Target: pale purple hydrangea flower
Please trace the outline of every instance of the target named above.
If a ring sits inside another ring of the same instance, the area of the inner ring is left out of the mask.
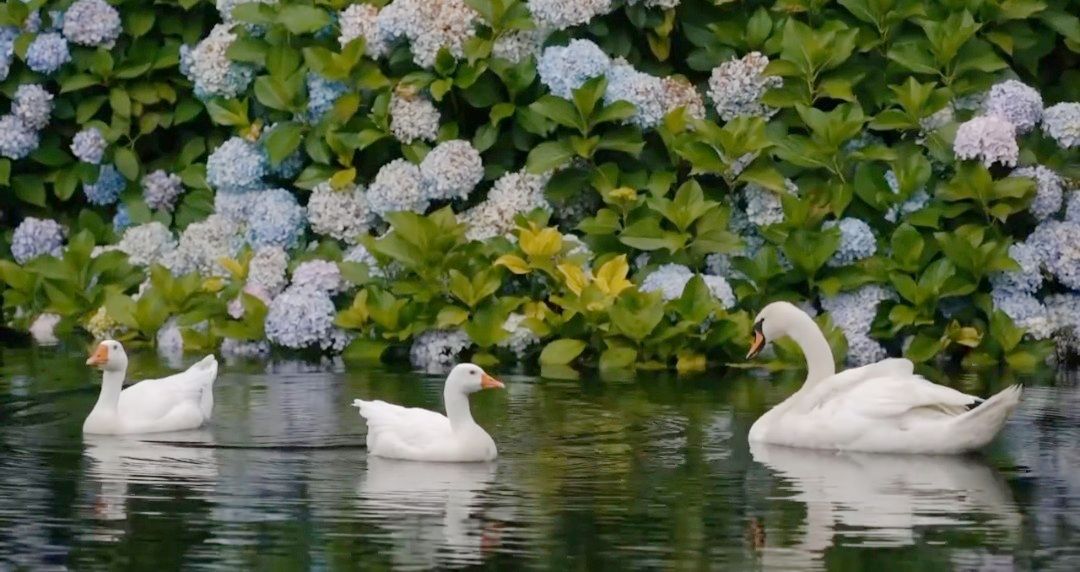
[[[103,0],[77,0],[64,12],[62,29],[65,37],[70,41],[79,45],[95,47],[99,46],[111,49],[121,32],[121,21],[119,13],[116,9]]]
[[[1034,89],[1016,80],[1007,80],[993,86],[983,103],[983,110],[985,114],[999,117],[1014,125],[1018,133],[1022,134],[1031,131],[1041,120],[1043,112],[1043,101],[1041,95]]]
[[[23,264],[39,256],[47,255],[57,257],[63,253],[64,228],[54,220],[26,217],[16,228],[12,236],[11,249],[12,256],[17,263]]]
[[[287,249],[295,247],[304,233],[306,226],[305,209],[297,203],[295,196],[287,190],[275,188],[261,192],[251,206],[248,219],[247,240],[254,247],[279,246]]]
[[[410,350],[410,362],[413,367],[428,373],[439,373],[450,369],[455,363],[460,354],[471,346],[472,342],[468,335],[462,330],[431,330],[418,335],[414,340]]]
[[[1046,339],[1053,333],[1054,327],[1046,307],[1033,295],[1016,290],[995,288],[990,294],[995,308],[1003,312],[1019,327],[1025,330],[1036,339]]]
[[[484,168],[480,154],[467,140],[452,140],[440,143],[426,155],[419,167],[422,183],[430,200],[465,199],[482,179],[484,174]]]
[[[1009,176],[1032,178],[1037,184],[1037,192],[1029,210],[1035,218],[1041,221],[1055,214],[1061,210],[1064,191],[1064,181],[1057,173],[1050,169],[1041,165],[1030,167],[1022,167],[1014,170]]]
[[[762,96],[769,90],[780,87],[784,82],[781,77],[763,75],[769,61],[768,57],[758,52],[752,52],[741,58],[725,62],[713,69],[709,82],[708,96],[713,102],[717,112],[725,122],[740,116],[751,116],[770,117],[777,111],[761,103]]]
[[[48,126],[53,106],[53,96],[39,84],[23,84],[18,87],[15,92],[11,109],[12,114],[20,120],[29,128],[35,130],[40,130]]]
[[[993,116],[979,116],[960,125],[957,131],[953,147],[956,157],[963,160],[978,159],[988,168],[994,163],[1011,167],[1016,165],[1019,155],[1019,149],[1016,139],[1016,131],[1014,126],[1006,120]]]
[[[13,115],[5,115],[0,118],[0,154],[10,159],[21,159],[26,157],[36,150],[40,142],[38,132]]]
[[[1068,149],[1080,146],[1080,103],[1072,102],[1065,102],[1049,107],[1044,110],[1042,121],[1042,129],[1063,148]]]
[[[159,169],[146,174],[141,181],[144,200],[149,208],[172,211],[178,198],[183,191],[182,180],[178,175]]]
[[[316,259],[303,262],[296,267],[292,276],[291,288],[312,288],[333,295],[341,292],[344,288],[344,282],[337,264],[329,261]]]
[[[59,34],[51,32],[39,34],[29,46],[26,53],[26,61],[29,68],[36,72],[48,75],[58,70],[65,64],[71,61],[71,56],[67,40]]]
[[[99,129],[95,127],[89,127],[78,132],[73,138],[70,148],[73,154],[81,161],[91,164],[100,164],[103,158],[108,143]]]
[[[317,347],[325,351],[341,352],[349,340],[349,336],[334,325],[337,311],[328,293],[314,288],[298,288],[290,287],[273,299],[269,306],[265,322],[265,335],[270,342],[287,348],[298,349]]]
[[[1037,250],[1033,246],[1026,243],[1015,243],[1009,247],[1009,256],[1021,266],[1019,270],[1004,272],[997,272],[991,275],[990,281],[995,290],[1020,292],[1027,294],[1035,294],[1045,281],[1041,271],[1042,261]]]
[[[1026,244],[1033,249],[1048,271],[1056,277],[1060,283],[1074,290],[1080,290],[1080,223],[1066,221],[1046,220],[1039,224],[1032,234],[1027,237]]]

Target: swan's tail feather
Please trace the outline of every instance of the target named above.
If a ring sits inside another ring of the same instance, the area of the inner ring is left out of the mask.
[[[1009,387],[982,401],[965,413],[955,418],[950,429],[956,435],[961,436],[962,441],[959,445],[958,452],[978,449],[988,444],[1000,431],[1008,418],[1018,405],[1022,394],[1022,386],[1018,384]]]

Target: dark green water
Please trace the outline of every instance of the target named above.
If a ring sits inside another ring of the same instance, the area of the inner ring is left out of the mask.
[[[439,409],[442,378],[399,372],[348,370],[335,363],[223,364],[217,383],[214,424],[201,431],[136,438],[83,438],[80,425],[97,396],[98,375],[84,367],[85,347],[0,349],[0,569],[222,569],[247,570],[436,568],[645,569],[814,569],[937,570],[1080,569],[1080,388],[1064,376],[1033,384],[1001,437],[983,456],[959,458],[858,456],[748,447],[745,436],[755,418],[795,389],[799,380],[716,374],[689,379],[650,375],[630,380],[557,380],[499,371],[508,390],[474,395],[472,411],[497,441],[502,457],[492,465],[433,465],[369,459],[363,447],[365,429],[350,400],[362,396]],[[168,371],[152,354],[132,356],[131,378],[155,377]],[[1007,383],[984,374],[955,380],[956,387],[985,395]]]

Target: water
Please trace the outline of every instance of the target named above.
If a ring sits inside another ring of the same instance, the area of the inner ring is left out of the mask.
[[[771,379],[738,373],[684,379],[652,374],[635,379],[553,379],[499,372],[508,389],[473,395],[473,414],[498,442],[501,457],[493,464],[445,465],[387,461],[366,457],[363,424],[350,404],[354,397],[379,398],[416,406],[440,407],[441,377],[346,368],[334,363],[223,364],[216,388],[215,424],[199,431],[128,438],[82,437],[80,424],[96,398],[98,374],[84,367],[85,347],[0,350],[0,569],[302,569],[512,567],[571,569],[895,569],[1080,569],[1080,389],[1067,379],[1047,380],[1028,387],[1022,406],[993,447],[978,457],[886,457],[747,447],[746,434],[755,418],[798,386],[798,378]],[[131,377],[159,376],[169,370],[155,356],[132,355]],[[985,395],[1008,382],[986,375],[957,378],[956,387]]]

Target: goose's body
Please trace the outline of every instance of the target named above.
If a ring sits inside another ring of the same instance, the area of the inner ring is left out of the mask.
[[[447,379],[444,389],[444,399],[447,415],[419,408],[409,408],[380,401],[354,400],[353,405],[358,407],[368,426],[367,445],[369,454],[382,457],[418,461],[447,462],[472,462],[489,461],[497,458],[497,449],[490,435],[472,419],[467,395],[481,389],[503,387],[502,383],[487,375],[476,365],[462,364],[455,367]]]
[[[749,441],[807,448],[873,452],[951,454],[976,450],[986,445],[994,438],[1018,403],[1021,392],[1019,386],[1012,386],[985,400],[933,383],[914,373],[913,363],[905,359],[887,359],[873,364],[836,373],[832,353],[823,335],[809,316],[791,304],[781,302],[768,305],[755,320],[755,342],[750,356],[757,353],[768,341],[789,335],[805,353],[809,376],[801,389],[758,419],[749,432]]]
[[[217,362],[213,355],[208,356],[185,371],[162,379],[144,380],[123,390],[123,383],[127,365],[127,358],[120,343],[111,340],[102,343],[87,364],[100,366],[103,371],[102,389],[96,404],[84,423],[83,433],[102,434],[128,434],[179,431],[197,428],[209,421],[213,407],[213,386],[217,373]]]

